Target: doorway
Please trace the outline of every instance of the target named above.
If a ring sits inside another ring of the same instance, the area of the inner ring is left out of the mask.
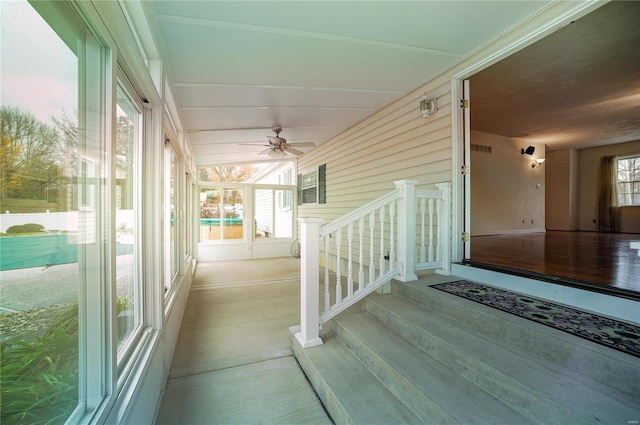
[[[640,265],[630,249],[610,250],[618,242],[603,243],[594,224],[596,204],[589,188],[597,186],[588,181],[598,168],[592,164],[594,158],[609,154],[628,155],[638,151],[638,125],[632,126],[628,135],[609,128],[609,123],[625,119],[625,111],[616,116],[612,107],[607,110],[607,122],[602,123],[591,113],[602,100],[604,86],[609,100],[624,103],[624,97],[617,94],[610,76],[606,78],[592,71],[612,67],[613,53],[635,48],[640,37],[634,21],[640,11],[637,5],[609,3],[576,20],[557,24],[562,28],[526,47],[513,47],[491,66],[479,65],[463,74],[468,79],[466,89],[462,77],[456,80],[457,90],[462,96],[464,113],[458,113],[458,150],[461,167],[459,209],[463,211],[459,224],[463,230],[460,259],[467,263],[577,286],[593,284],[590,277],[566,276],[565,272],[582,259],[566,257],[564,266],[553,268],[544,266],[544,261],[557,253],[583,255],[588,250],[598,250],[590,263],[608,264],[610,274],[627,281],[621,267],[640,273]],[[627,236],[612,239],[639,239],[634,223],[639,223],[638,207],[625,209],[627,227],[621,229]],[[631,84],[634,77],[621,75],[631,66],[632,57],[623,55],[616,63],[615,72],[621,74],[618,80]],[[544,239],[548,239],[537,254],[515,259],[515,248],[530,244],[531,250]],[[512,263],[507,266],[498,263],[498,247],[509,240],[515,245],[505,250]],[[535,256],[542,257],[543,265],[535,268],[527,263]],[[593,45],[582,42],[585,33],[597,38]],[[598,81],[598,84],[580,85],[579,81]],[[612,280],[609,286],[620,287],[625,286]],[[469,101],[469,108],[464,108],[464,99]],[[616,27],[616,35],[608,29]],[[594,133],[598,140],[589,139]]]

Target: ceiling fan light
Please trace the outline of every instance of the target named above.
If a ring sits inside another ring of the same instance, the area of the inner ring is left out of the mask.
[[[268,154],[271,158],[278,159],[284,158],[286,156],[286,152],[279,148],[274,148],[269,151]]]

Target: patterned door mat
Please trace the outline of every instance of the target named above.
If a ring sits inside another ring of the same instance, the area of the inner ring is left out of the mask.
[[[635,325],[539,299],[487,286],[473,282],[463,280],[454,282],[433,285],[430,287],[446,292],[537,322],[626,353],[640,358],[640,326]]]

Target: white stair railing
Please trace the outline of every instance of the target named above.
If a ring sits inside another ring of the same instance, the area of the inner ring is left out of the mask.
[[[415,190],[416,180],[395,181],[395,190],[323,226],[320,218],[300,218],[301,268],[301,329],[295,335],[303,348],[322,344],[319,332],[321,324],[348,308],[392,279],[407,281],[417,280],[415,270],[436,269],[439,273],[450,274],[449,239],[450,194],[451,183],[437,184],[438,190]],[[320,300],[320,261],[322,257],[324,266],[323,301]],[[324,309],[320,315],[320,304]],[[416,235],[421,238],[417,244]]]

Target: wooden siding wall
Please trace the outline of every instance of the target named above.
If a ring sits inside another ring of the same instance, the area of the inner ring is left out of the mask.
[[[411,179],[418,181],[417,189],[434,189],[434,183],[451,181],[452,155],[450,79],[447,75],[411,92],[327,142],[298,159],[298,172],[305,173],[326,162],[326,204],[300,205],[299,217],[322,217],[328,222],[393,190],[395,180]],[[422,118],[418,108],[419,102],[425,92],[431,97],[437,97],[438,111],[426,119]]]
[[[341,134],[298,159],[298,173],[306,173],[326,163],[326,204],[304,204],[298,207],[298,217],[321,217],[327,223],[395,189],[394,180],[417,180],[417,189],[435,189],[435,183],[452,181],[452,138],[450,74],[433,81],[400,98]],[[426,92],[430,98],[436,97],[438,110],[426,119],[420,115],[419,102]],[[343,237],[341,260],[343,275],[347,273],[347,239]],[[335,245],[331,244],[329,269],[336,271]],[[375,259],[379,257],[379,235],[376,229],[375,238]],[[368,240],[365,244],[365,258],[369,257]],[[389,236],[389,225],[387,220],[385,235]],[[365,264],[365,272],[368,277],[368,268]],[[325,266],[323,255],[320,263]]]

